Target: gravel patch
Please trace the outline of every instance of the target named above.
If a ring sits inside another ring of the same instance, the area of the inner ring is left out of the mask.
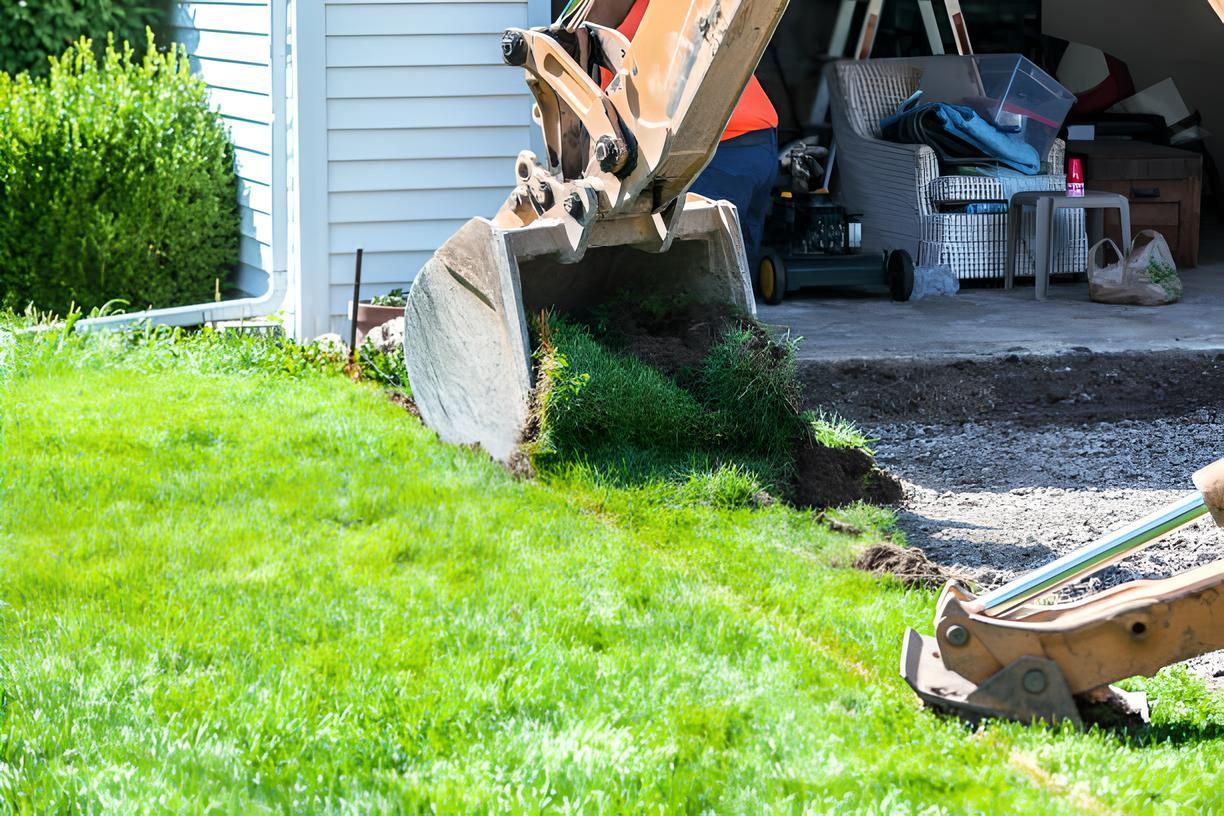
[[[930,559],[990,589],[1148,513],[1193,490],[1190,474],[1224,455],[1224,410],[1202,407],[1178,418],[1109,421],[1067,425],[1009,421],[951,424],[898,422],[868,426],[875,437],[878,462],[902,479],[907,495],[898,519],[910,545],[920,547]],[[1063,590],[1071,598],[1134,579],[1166,577],[1224,557],[1224,533],[1205,518],[1185,527],[1125,561]],[[1224,686],[1224,651],[1192,661],[1192,668]]]

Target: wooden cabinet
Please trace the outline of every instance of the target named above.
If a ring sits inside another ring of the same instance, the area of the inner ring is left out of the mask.
[[[1086,184],[1089,189],[1118,193],[1127,197],[1130,202],[1132,232],[1151,229],[1164,235],[1180,267],[1197,267],[1199,251],[1202,156],[1193,152],[1138,142],[1121,141],[1117,142],[1069,142],[1067,156],[1083,158]],[[1110,212],[1106,214],[1106,234],[1116,241],[1121,241],[1117,214]]]

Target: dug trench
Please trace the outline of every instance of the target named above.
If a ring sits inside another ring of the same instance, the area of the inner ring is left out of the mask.
[[[1096,354],[1077,352],[1056,356],[1013,356],[968,360],[805,362],[799,368],[805,408],[827,407],[858,423],[872,436],[879,463],[900,478],[905,492],[897,520],[909,543],[933,562],[989,590],[1155,510],[1193,490],[1191,474],[1224,454],[1224,353]],[[1224,532],[1203,517],[1119,564],[1064,589],[1064,598],[1076,597],[1130,580],[1165,577],[1224,558]],[[1224,652],[1193,660],[1192,667],[1218,686],[1224,684]]]

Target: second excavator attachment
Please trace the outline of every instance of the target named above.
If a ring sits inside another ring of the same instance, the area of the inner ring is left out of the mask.
[[[425,421],[447,442],[480,445],[497,460],[508,461],[516,450],[529,411],[533,377],[528,317],[543,311],[584,312],[612,299],[639,301],[658,297],[717,304],[754,314],[755,305],[735,206],[686,193],[709,162],[735,106],[786,7],[788,0],[670,0],[650,4],[632,43],[615,30],[585,22],[590,2],[572,4],[554,28],[507,31],[501,40],[504,61],[525,70],[545,148],[542,157],[525,150],[514,163],[514,190],[496,216],[470,220],[436,252],[414,280],[405,314],[405,357],[414,398]]]
[[[1117,562],[1169,532],[1209,513],[1224,527],[1224,459],[1194,474],[1197,492],[1052,563],[978,598],[954,581],[944,588],[937,605],[934,637],[908,630],[901,659],[901,675],[927,705],[972,719],[988,717],[1033,721],[1082,723],[1081,707],[1105,703],[1146,720],[1147,706],[1143,695],[1123,692],[1109,684],[1133,676],[1151,676],[1165,666],[1224,648],[1224,559],[1167,579],[1129,582],[1079,601],[1049,605],[1035,603],[1043,596]]]

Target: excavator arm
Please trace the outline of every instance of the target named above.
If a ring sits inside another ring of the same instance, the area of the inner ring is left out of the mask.
[[[902,675],[921,698],[931,706],[974,718],[993,716],[1013,719],[1082,722],[1076,701],[1093,703],[1112,699],[1147,717],[1143,697],[1114,690],[1109,684],[1128,677],[1153,675],[1165,666],[1224,648],[1224,559],[1166,579],[1130,582],[1073,603],[1043,605],[1034,602],[1056,590],[1118,561],[1169,532],[1210,513],[1218,525],[1224,526],[1224,459],[1194,474],[1195,492],[1161,510],[983,596],[975,597],[955,581],[944,588],[937,604],[934,638],[908,630],[901,660]]]
[[[445,243],[415,276],[405,315],[405,362],[421,417],[447,442],[480,445],[495,458],[506,462],[515,455],[529,411],[533,374],[527,316],[545,310],[587,310],[615,297],[682,299],[756,311],[735,207],[686,193],[713,156],[726,125],[789,0],[658,0],[650,5],[632,42],[613,29],[585,22],[593,0],[575,0],[553,27],[506,30],[500,42],[505,63],[523,68],[545,148],[543,158],[526,149],[517,156],[509,199],[491,219],[473,218]],[[605,88],[600,86],[601,69],[611,76]]]
[[[588,227],[595,221],[675,211],[677,203],[712,158],[727,123],[789,0],[692,0],[688,2],[656,2],[649,6],[632,42],[613,29],[585,22],[591,2],[569,9],[558,25],[547,29],[508,29],[501,39],[504,62],[525,68],[527,84],[536,100],[533,115],[542,132],[546,149],[543,161],[528,152],[520,156],[517,171],[519,183],[500,216],[508,226],[524,226],[539,218],[573,219]],[[605,89],[601,88],[596,68],[604,69],[612,76]]]

